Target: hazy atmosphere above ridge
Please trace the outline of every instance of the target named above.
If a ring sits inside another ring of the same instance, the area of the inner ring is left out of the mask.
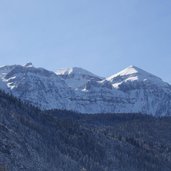
[[[11,1],[1,1],[0,4],[0,34],[1,38],[0,43],[0,65],[8,65],[19,64],[23,65],[30,61],[37,67],[43,67],[48,69],[54,71],[60,68],[75,67],[79,67],[84,68],[93,73],[101,76],[106,77],[123,69],[132,64],[162,78],[165,81],[171,83],[170,73],[171,55],[171,33],[170,35],[171,25],[170,23],[171,19],[171,0],[159,1],[161,0],[144,1],[130,0],[129,2],[125,0],[117,1],[108,0],[108,2],[100,1],[85,1],[73,0],[72,2],[67,0],[61,1],[50,0],[49,2],[39,0],[35,1],[32,0],[28,1],[16,0],[15,2]]]

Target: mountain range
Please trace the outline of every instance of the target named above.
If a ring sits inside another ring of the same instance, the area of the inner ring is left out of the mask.
[[[130,66],[120,72],[105,78],[94,74],[81,68],[76,67],[56,70],[55,72],[49,71],[43,68],[37,68],[32,65],[32,63],[28,63],[25,65],[13,65],[0,67],[0,89],[7,93],[11,94],[25,102],[29,103],[43,110],[48,110],[55,109],[75,111],[75,112],[92,114],[99,113],[139,113],[157,116],[167,116],[171,115],[171,85],[154,75],[143,70],[135,66]]]

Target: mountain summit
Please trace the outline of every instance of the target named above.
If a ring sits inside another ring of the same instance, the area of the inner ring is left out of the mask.
[[[132,65],[119,72],[118,73],[106,78],[106,80],[110,81],[116,89],[117,87],[123,83],[130,82],[134,82],[149,83],[153,84],[157,86],[161,86],[165,87],[169,86],[168,83],[166,83],[161,79],[158,77],[139,68],[135,66]]]
[[[98,76],[84,69],[77,67],[72,67],[74,68],[70,68],[58,69],[55,73],[62,78],[63,78],[68,86],[73,88],[77,88],[77,89],[83,86],[89,81],[92,80],[99,81],[103,78],[101,78]]]
[[[159,116],[171,115],[171,86],[156,76],[134,66],[130,66],[118,73],[106,78],[100,77],[86,70],[77,67],[64,69],[60,69],[54,72],[41,68],[36,68],[30,63],[23,66],[19,65],[4,66],[0,68],[0,88],[5,91],[14,95],[24,101],[41,108],[42,110],[51,109],[62,109],[75,111],[83,113],[140,113]]]

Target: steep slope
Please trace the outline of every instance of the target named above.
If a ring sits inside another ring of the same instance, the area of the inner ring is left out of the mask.
[[[167,83],[163,81],[158,77],[139,68],[135,66],[129,66],[129,67],[123,70],[118,73],[106,78],[106,80],[110,81],[115,88],[119,88],[119,86],[125,83],[138,82],[142,83],[149,84],[160,87],[161,88],[169,89],[170,87],[171,86]]]
[[[77,165],[71,160],[61,154],[58,149],[54,150],[57,155],[53,158],[58,162],[52,162],[48,156],[52,156],[54,154],[48,144],[48,142],[44,138],[45,134],[49,139],[47,132],[44,134],[46,127],[46,122],[43,126],[44,117],[39,110],[31,106],[23,104],[13,97],[5,94],[0,91],[0,168],[6,168],[7,171],[18,171],[22,170],[27,171],[33,170],[31,171],[48,170],[49,167],[50,169],[56,171],[57,166],[59,169],[68,169],[68,164],[71,169]],[[66,162],[66,167],[62,166],[62,162]]]
[[[15,96],[34,105],[42,108],[43,109],[58,108],[62,109],[63,108],[67,108],[70,104],[69,98],[72,97],[74,92],[67,86],[63,80],[54,73],[46,70],[42,68],[37,68],[33,67],[30,63],[23,66],[17,65],[0,68],[1,78],[2,82],[8,87],[7,91],[12,93]],[[0,88],[4,89],[4,86]]]
[[[151,114],[156,115],[159,113],[162,115],[169,114],[171,113],[171,86],[167,83],[163,81],[159,78],[139,68],[134,66],[131,66],[116,74],[111,76],[106,79],[107,80],[112,84],[114,88],[123,92],[128,96],[129,96],[130,101],[129,106],[127,106],[128,111],[131,112],[138,112]]]
[[[103,79],[87,71],[80,68],[74,68],[59,70],[55,73],[41,68],[36,68],[30,62],[24,66],[17,65],[0,67],[0,88],[6,92],[11,93],[22,100],[39,107],[44,110],[49,109],[63,109],[75,111],[83,113],[141,113],[153,115],[171,115],[171,86],[167,83],[163,82],[161,79],[135,66],[131,66],[120,72],[107,78]]]
[[[4,91],[9,93],[10,91],[10,86],[12,88],[11,84],[10,83],[6,78],[5,80],[6,75],[16,67],[20,65],[13,65],[11,66],[1,66],[0,69],[0,80],[1,78],[0,83],[0,88],[4,90]]]
[[[74,139],[79,140],[81,133],[88,135],[86,136],[81,136],[84,140],[89,139],[93,137],[92,132],[79,127],[78,123],[75,121],[62,119],[54,118],[47,113],[43,113],[37,109],[29,105],[23,104],[13,97],[0,92],[0,169],[5,167],[7,171],[48,171],[49,169],[52,171],[59,171],[63,170],[78,171],[82,170],[84,167],[83,159],[87,157],[85,153],[81,147],[73,147]],[[98,169],[102,170],[103,166],[98,165],[94,159],[88,163],[92,165],[91,167],[98,170]],[[92,139],[88,144],[92,147],[97,146],[95,147],[99,148],[97,142]],[[101,152],[101,149],[99,152],[93,153],[94,156]],[[76,160],[79,156],[82,161]]]
[[[55,73],[62,78],[63,78],[68,85],[69,86],[75,89],[77,89],[83,87],[88,81],[92,80],[97,81],[101,81],[99,80],[103,79],[90,72],[81,68],[75,67],[72,68],[58,69]]]
[[[0,92],[0,168],[5,167],[7,171],[60,171],[64,170],[69,171],[105,171],[145,171],[170,171],[171,163],[171,139],[170,135],[171,127],[171,118],[154,118],[149,116],[126,114],[112,115],[85,115],[64,111],[50,111],[42,112],[32,106],[25,104],[25,105],[13,97]]]

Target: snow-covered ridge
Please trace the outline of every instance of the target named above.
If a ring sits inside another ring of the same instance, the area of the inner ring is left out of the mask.
[[[70,68],[58,69],[55,73],[59,76],[65,80],[66,84],[70,87],[77,89],[84,86],[87,82],[91,80],[95,80],[98,81],[102,79],[102,78],[84,69],[77,67],[72,67],[74,68]]]
[[[55,73],[58,75],[68,75],[72,74],[83,75],[96,76],[96,75],[84,69],[77,67],[70,67],[72,68],[67,68],[57,69]]]
[[[135,66],[131,66],[118,73],[106,78],[103,78],[81,68],[75,67],[74,68],[60,69],[54,72],[41,68],[34,67],[32,63],[28,63],[25,65],[13,65],[0,67],[0,88],[13,95],[19,98],[43,109],[62,109],[71,110],[83,113],[142,113],[154,115],[171,115],[171,86],[157,77]]]
[[[122,83],[131,82],[135,82],[133,81],[140,82],[145,82],[153,84],[159,86],[166,87],[170,86],[166,82],[162,81],[162,79],[156,76],[141,69],[135,66],[132,65],[123,70],[118,73],[106,78],[106,80],[110,81],[112,83],[113,87],[118,88]]]

